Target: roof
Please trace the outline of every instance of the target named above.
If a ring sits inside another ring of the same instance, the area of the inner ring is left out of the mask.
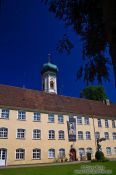
[[[91,100],[74,98],[73,97],[69,97],[53,94],[46,93],[42,91],[33,90],[21,88],[10,86],[4,85],[0,85],[0,106],[14,109],[21,109],[32,110],[32,111],[36,110],[42,112],[42,111],[47,112],[61,113],[65,114],[70,115],[70,114],[75,115],[79,114],[92,115],[107,117],[115,117],[116,119],[116,104],[112,104],[109,106],[106,105],[101,102]]]
[[[56,65],[49,62],[44,64],[41,72],[42,74],[48,71],[51,71],[56,73],[57,71],[58,73],[58,67]]]

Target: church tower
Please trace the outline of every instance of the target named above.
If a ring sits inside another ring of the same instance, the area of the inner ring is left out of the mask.
[[[52,93],[57,94],[57,75],[56,77],[58,70],[58,69],[56,65],[51,63],[50,60],[50,53],[48,56],[48,63],[46,63],[43,65],[41,73],[42,77],[42,90],[48,93]]]

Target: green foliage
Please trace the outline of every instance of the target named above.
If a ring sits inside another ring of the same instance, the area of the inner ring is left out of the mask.
[[[80,97],[93,100],[102,101],[106,99],[107,99],[107,98],[104,88],[101,86],[91,86],[87,87],[81,91],[80,96]]]
[[[105,159],[104,153],[101,151],[96,151],[95,156],[95,158],[99,161],[101,161]]]

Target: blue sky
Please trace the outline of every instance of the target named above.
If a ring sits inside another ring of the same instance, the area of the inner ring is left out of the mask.
[[[80,38],[70,29],[65,29],[63,22],[55,18],[54,15],[49,12],[48,11],[47,7],[38,0],[2,0],[2,7],[0,13],[0,84],[4,84],[21,87],[25,86],[26,88],[35,89],[41,90],[41,74],[40,74],[42,66],[47,60],[47,54],[50,53],[52,54],[52,62],[56,64],[59,68],[58,77],[58,93],[62,95],[68,96],[79,97],[80,91],[82,89],[86,86],[83,80],[76,80],[76,74],[77,70],[82,63],[81,54],[82,48],[82,44]],[[64,54],[58,54],[55,49],[58,41],[62,37],[65,32],[69,33],[70,37],[73,42],[75,46],[70,55]],[[106,91],[107,95],[112,102],[116,102],[116,90],[114,84],[114,80],[112,66],[110,69],[111,75],[110,80],[111,78],[111,83],[103,83]]]

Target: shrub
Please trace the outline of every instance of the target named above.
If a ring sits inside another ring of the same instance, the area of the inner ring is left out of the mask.
[[[95,156],[95,158],[99,161],[101,161],[105,159],[104,153],[101,151],[96,151]]]

